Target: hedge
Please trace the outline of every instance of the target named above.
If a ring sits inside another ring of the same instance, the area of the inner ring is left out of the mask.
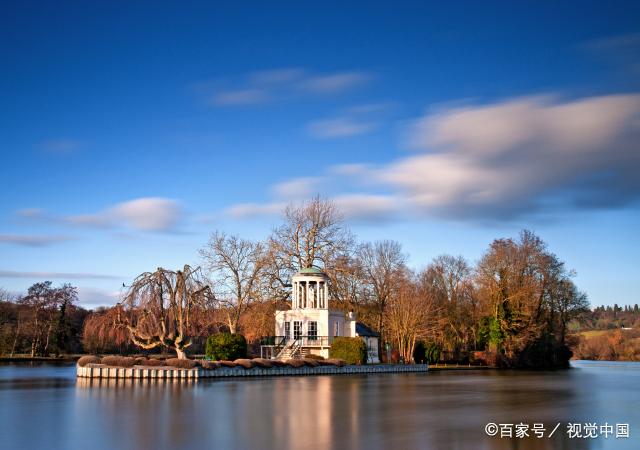
[[[206,358],[214,360],[233,360],[246,358],[247,354],[247,343],[245,337],[239,334],[221,333],[214,335],[208,337],[206,344]]]
[[[348,364],[365,364],[367,360],[367,346],[363,339],[356,337],[335,337],[329,351],[330,358],[343,360]]]

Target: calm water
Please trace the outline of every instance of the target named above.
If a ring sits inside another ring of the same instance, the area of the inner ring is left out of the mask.
[[[328,376],[230,380],[204,380],[188,383],[76,382],[74,365],[10,365],[0,366],[0,449],[174,449],[199,448],[241,449],[311,449],[320,448],[353,449],[466,449],[591,448],[595,449],[640,448],[640,363],[575,362],[573,370],[541,373],[479,371],[355,376]],[[569,439],[566,433],[566,422],[629,423],[630,439]],[[548,434],[559,421],[563,424],[551,438],[502,439],[485,435],[484,427],[488,423],[544,423]]]

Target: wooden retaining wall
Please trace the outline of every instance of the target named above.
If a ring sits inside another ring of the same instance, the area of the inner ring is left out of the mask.
[[[101,379],[156,379],[193,380],[203,378],[241,377],[280,376],[318,375],[339,374],[390,373],[428,372],[428,365],[424,364],[406,365],[347,365],[342,367],[334,366],[322,366],[312,367],[306,366],[298,368],[290,367],[278,367],[266,368],[254,367],[250,369],[239,367],[230,368],[224,367],[211,370],[202,368],[184,369],[169,367],[144,367],[122,368],[112,367],[95,364],[90,364],[84,367],[77,366],[77,376],[82,378]]]

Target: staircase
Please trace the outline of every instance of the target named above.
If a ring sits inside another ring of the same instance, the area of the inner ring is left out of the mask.
[[[285,345],[275,358],[276,360],[285,361],[289,359],[297,359],[303,356],[303,349],[301,347],[301,342],[297,339],[292,341],[289,345]],[[308,349],[304,349],[304,352],[308,353]]]

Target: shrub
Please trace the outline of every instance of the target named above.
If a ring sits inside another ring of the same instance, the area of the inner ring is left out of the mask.
[[[136,363],[136,359],[131,357],[113,356],[106,356],[102,358],[101,363],[109,366],[122,367],[126,368],[133,367]]]
[[[310,358],[309,358],[306,357],[301,359],[305,364],[311,367],[316,367],[320,364],[319,363],[317,360]]]
[[[254,367],[254,363],[250,359],[246,359],[242,358],[243,359],[237,359],[233,361],[236,365],[236,366],[240,366],[246,369],[250,369],[250,368]]]
[[[262,358],[256,358],[252,359],[252,361],[256,366],[264,368],[269,368],[273,367],[272,361],[268,359]]]
[[[211,361],[201,361],[200,363],[203,368],[209,370],[214,370],[218,368],[220,366],[216,363]]]
[[[303,367],[305,364],[305,362],[299,359],[290,359],[284,362],[291,367],[298,368]]]
[[[432,342],[425,345],[425,359],[429,364],[433,364],[437,363],[440,359],[441,353],[441,348],[436,344]]]
[[[358,337],[335,337],[329,351],[331,358],[336,359],[335,358],[344,360],[348,364],[358,364],[358,365],[366,363],[367,357],[367,348],[364,340]]]
[[[427,362],[426,355],[426,347],[423,341],[418,341],[415,345],[413,352],[413,359],[415,363],[419,364],[423,364]]]
[[[163,366],[165,365],[165,361],[164,360],[156,359],[147,359],[142,365],[153,367]]]
[[[100,363],[100,358],[96,356],[91,355],[89,356],[84,356],[78,359],[77,364],[77,365],[81,367],[85,367],[88,364],[96,364]]]
[[[188,359],[170,358],[165,361],[165,365],[177,368],[190,369],[196,367],[197,365],[196,361]]]
[[[214,335],[208,337],[206,344],[206,357],[213,360],[233,360],[246,358],[247,352],[247,343],[245,337],[239,334],[222,333]]]
[[[340,359],[328,359],[323,362],[327,365],[332,365],[340,367],[344,366],[346,363],[344,360]]]
[[[315,354],[309,354],[305,357],[308,359],[311,359],[319,361],[325,360],[325,358],[323,356]]]
[[[237,366],[233,361],[223,360],[224,361],[219,361],[217,362],[220,366],[225,367],[234,368]]]

